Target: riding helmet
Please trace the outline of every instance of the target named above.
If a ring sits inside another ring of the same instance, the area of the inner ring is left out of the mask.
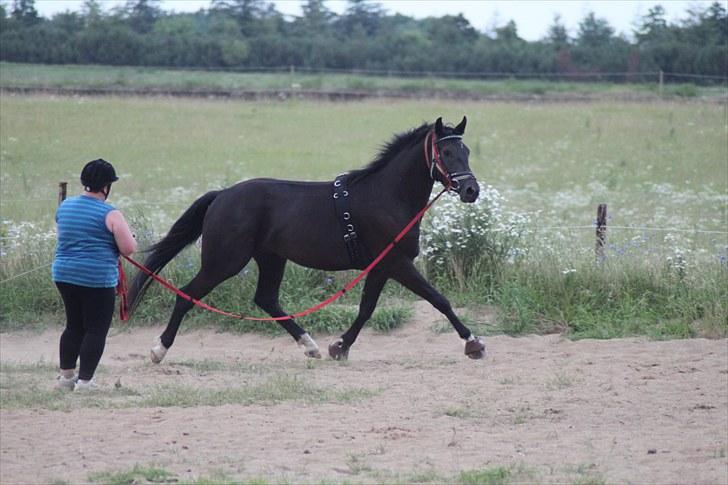
[[[102,159],[97,159],[87,163],[82,170],[81,175],[81,182],[85,189],[91,192],[96,192],[108,185],[118,180],[118,178],[112,165],[108,162]]]

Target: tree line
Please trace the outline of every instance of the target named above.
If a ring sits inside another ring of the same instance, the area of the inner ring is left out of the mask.
[[[285,16],[266,0],[211,0],[209,7],[193,13],[165,12],[157,0],[128,0],[123,5],[105,13],[98,0],[86,0],[80,12],[66,11],[49,19],[39,16],[33,0],[13,0],[11,4],[0,2],[0,61],[58,64],[89,64],[241,69],[292,66],[311,69],[372,70],[386,72],[447,72],[455,74],[499,73],[516,76],[522,74],[585,76],[618,74],[613,80],[639,80],[640,74],[661,72],[726,77],[728,70],[728,19],[722,2],[689,9],[679,23],[667,23],[665,9],[659,5],[650,8],[635,27],[633,41],[618,35],[607,20],[590,13],[584,16],[572,37],[558,16],[554,17],[543,39],[529,42],[519,36],[516,23],[512,20],[485,33],[474,28],[461,14],[419,19],[387,12],[381,4],[365,0],[349,0],[346,11],[339,15],[327,8],[324,0],[306,0],[300,16]]]

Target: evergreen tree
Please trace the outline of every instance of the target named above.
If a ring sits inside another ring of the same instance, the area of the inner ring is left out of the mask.
[[[514,43],[512,42],[522,41],[518,35],[516,21],[510,20],[505,26],[495,29],[496,40],[508,43]]]
[[[236,21],[242,34],[246,37],[252,37],[260,31],[260,26],[259,21],[266,16],[266,13],[269,12],[268,3],[263,0],[212,0],[211,7],[211,11],[231,17]]]
[[[153,28],[154,24],[163,14],[159,6],[160,0],[127,0],[126,9],[127,15],[132,29],[138,33],[144,34],[150,32]]]
[[[11,17],[20,23],[27,26],[33,25],[39,23],[41,20],[35,7],[35,0],[14,0],[12,14],[11,12]]]
[[[568,47],[570,40],[566,27],[562,23],[560,15],[555,15],[551,24],[548,29],[545,41],[552,45],[557,49]]]
[[[594,12],[590,12],[579,24],[579,28],[577,38],[577,42],[578,46],[595,48],[609,44],[615,31],[606,19],[596,18]]]
[[[658,4],[648,10],[647,15],[643,16],[640,24],[635,31],[635,36],[640,43],[662,39],[668,32],[668,27],[667,22],[665,19],[665,10],[662,6]]]
[[[99,3],[98,0],[85,0],[81,12],[81,14],[85,20],[86,27],[97,24],[102,20],[103,16],[103,12]]]
[[[302,16],[300,20],[306,35],[320,35],[330,30],[331,24],[336,15],[326,7],[324,0],[308,0],[302,7]]]
[[[351,36],[362,35],[370,37],[375,36],[380,26],[381,20],[386,13],[380,4],[366,0],[348,0],[348,6],[343,16],[339,18],[339,33],[345,36]]]

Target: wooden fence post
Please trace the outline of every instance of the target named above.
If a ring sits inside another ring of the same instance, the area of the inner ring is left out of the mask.
[[[607,204],[599,204],[597,211],[596,240],[596,256],[598,263],[604,259],[604,249],[606,242],[607,216]]]
[[[59,182],[58,204],[59,205],[66,199],[67,195],[67,182]]]
[[[663,96],[664,78],[664,74],[662,70],[660,70],[659,73],[659,88],[658,93],[659,91],[659,96],[662,97]]]

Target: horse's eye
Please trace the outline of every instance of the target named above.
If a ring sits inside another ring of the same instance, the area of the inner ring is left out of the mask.
[[[449,156],[447,157],[451,156],[452,153],[451,150],[447,149],[444,151],[444,155]]]

